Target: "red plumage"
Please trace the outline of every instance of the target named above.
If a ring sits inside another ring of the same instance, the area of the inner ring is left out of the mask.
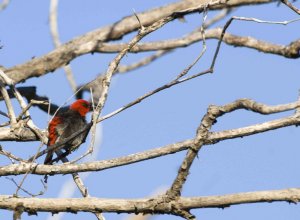
[[[49,134],[48,147],[55,144],[63,141],[74,133],[86,126],[87,124],[85,117],[90,110],[91,106],[89,102],[83,99],[79,99],[70,105],[70,107],[66,110],[62,110],[57,113],[50,122],[48,129]],[[75,150],[79,147],[86,135],[86,133],[84,132],[66,143],[63,148],[66,152],[68,154]],[[52,164],[53,151],[49,151],[45,159],[44,164]]]

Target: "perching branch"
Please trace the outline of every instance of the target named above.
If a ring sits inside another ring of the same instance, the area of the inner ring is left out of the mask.
[[[122,157],[108,160],[77,164],[49,165],[40,165],[36,164],[36,167],[32,174],[42,175],[49,174],[66,174],[76,172],[99,171],[111,168],[130,164],[174,153],[188,149],[193,149],[192,147],[195,140],[191,139],[157,148],[150,150]],[[215,132],[209,132],[207,137],[204,141],[204,145],[209,145],[224,140],[247,136],[272,130],[289,126],[294,126],[300,124],[300,117],[296,114],[293,115],[270,121],[241,128],[234,129]],[[296,109],[300,107],[300,103],[299,101],[287,104],[272,106],[261,104],[249,99],[242,99],[226,105],[218,107],[219,111],[224,111],[224,113],[240,109],[244,109],[263,114],[272,114]],[[0,167],[0,176],[25,174],[30,168],[29,164],[24,163],[22,164],[16,164]]]

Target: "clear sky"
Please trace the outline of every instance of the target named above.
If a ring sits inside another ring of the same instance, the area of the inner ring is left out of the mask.
[[[104,122],[99,128],[99,134],[102,138],[98,143],[99,153],[94,155],[99,160],[114,158],[193,138],[197,127],[210,104],[222,105],[240,98],[250,98],[263,103],[273,105],[294,102],[298,97],[300,77],[299,72],[299,60],[288,59],[276,55],[266,54],[248,48],[236,48],[223,44],[215,68],[214,74],[206,75],[164,91]],[[217,144],[203,147],[192,167],[188,180],[183,189],[183,196],[222,195],[228,193],[291,188],[300,186],[299,171],[299,128],[294,126],[240,139],[228,140]],[[48,23],[49,1],[29,1],[12,1],[8,7],[0,13],[0,40],[3,47],[0,51],[1,66],[9,67],[23,63],[34,57],[40,56],[49,52],[53,49]],[[139,198],[151,195],[170,186],[185,155],[185,151],[172,155],[92,174],[84,180],[92,196],[111,198]],[[197,57],[203,47],[200,42],[185,48],[179,49],[148,66],[113,78],[112,84],[107,102],[104,109],[105,115],[142,95],[170,81]],[[115,22],[126,16],[133,14],[133,8],[138,12],[165,4],[172,1],[76,1],[66,0],[60,2],[58,14],[59,30],[62,42],[66,42],[87,32]],[[227,220],[238,219],[249,220],[256,219],[291,220],[300,218],[300,205],[285,203],[239,205],[224,209],[207,209],[193,210],[192,213],[205,220],[220,219]],[[234,21],[227,31],[243,36],[249,36],[279,44],[287,44],[299,38],[299,21],[286,26]],[[42,77],[30,79],[21,85],[37,86],[38,95],[47,95],[54,103],[61,104],[73,94],[61,69]],[[114,54],[83,55],[70,63],[78,84],[88,82],[98,74],[105,71]],[[283,21],[297,18],[297,15],[285,6],[275,4],[246,7],[234,11],[232,15],[257,18],[265,20]],[[268,116],[263,116],[241,110],[222,117],[214,127],[212,131],[242,127],[282,117],[294,113],[289,112]],[[186,22],[175,21],[145,38],[144,42],[180,37],[188,33],[201,24],[202,15],[195,14],[186,17]],[[1,143],[3,148],[19,156],[26,158],[35,153],[39,144],[35,142],[29,143],[6,143]],[[70,175],[50,177],[47,192],[42,197],[57,197],[64,183],[71,179]],[[199,72],[209,67],[216,44],[216,40],[208,40],[206,54],[192,70],[190,74]],[[34,121],[41,129],[47,126],[48,115],[34,107],[31,111]],[[31,176],[26,179],[24,187],[35,194],[42,189],[39,176]],[[3,176],[0,180],[0,194],[12,195],[17,188]],[[122,60],[122,64],[129,64],[151,53],[129,54]],[[93,214],[80,213],[76,215],[66,213],[62,219],[94,219]],[[48,215],[40,212],[38,216],[22,216],[23,220],[47,219]],[[0,219],[12,219],[12,212],[0,210]],[[70,157],[76,158],[88,148],[86,143]],[[127,215],[104,214],[109,219],[125,219]],[[173,216],[154,216],[156,220],[179,219]],[[0,166],[11,163],[1,156]],[[130,34],[121,41],[126,42],[134,35]],[[82,197],[76,189],[73,197]],[[216,13],[209,12],[208,19]],[[224,21],[215,25],[223,27]],[[19,182],[22,177],[12,177]],[[0,102],[1,111],[6,107]],[[5,119],[0,116],[0,123]],[[300,7],[299,1],[295,6]]]

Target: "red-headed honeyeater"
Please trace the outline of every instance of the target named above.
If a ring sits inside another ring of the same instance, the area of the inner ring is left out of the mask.
[[[47,146],[49,146],[62,142],[76,132],[84,128],[87,124],[85,116],[91,109],[91,105],[87,100],[79,99],[70,105],[70,107],[66,110],[60,110],[53,118],[50,122],[48,129],[49,137]],[[63,148],[66,152],[65,156],[78,148],[86,136],[86,132],[83,132],[73,139],[64,144]],[[53,151],[49,151],[45,159],[44,164],[52,164]]]

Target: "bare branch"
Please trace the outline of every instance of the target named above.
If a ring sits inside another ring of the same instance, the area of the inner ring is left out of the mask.
[[[202,48],[201,52],[197,58],[186,68],[176,77],[174,81],[176,81],[178,80],[187,74],[196,64],[202,57],[206,51],[205,31],[204,24],[206,20],[207,16],[207,8],[205,8],[203,12],[202,24],[200,30],[201,35],[203,40],[202,41]],[[213,69],[213,67],[210,68]]]
[[[299,52],[300,48],[299,44],[300,40],[298,39],[291,43],[287,45],[281,45],[275,44],[257,39],[249,36],[245,37],[234,35],[229,33],[225,33],[223,38],[223,42],[230,45],[238,47],[245,47],[257,50],[262,52],[267,53],[283,56],[287,58],[299,58]],[[169,39],[165,41],[161,41],[144,43],[140,43],[135,46],[131,49],[131,53],[132,52],[155,51],[161,49],[165,50],[178,48],[182,47],[186,47],[194,43],[201,41],[203,39],[199,31],[198,32],[194,32],[184,37],[176,39]],[[121,43],[119,44],[103,43],[98,51],[101,52],[111,53],[119,51],[127,45]],[[214,29],[206,30],[205,38],[208,40],[211,39],[220,39],[220,37],[222,30],[221,28],[216,28]]]
[[[16,118],[16,116],[10,99],[4,83],[6,82],[4,80],[3,77],[1,81],[0,79],[0,90],[2,94],[3,99],[4,98],[8,113],[8,117],[9,115],[11,125],[13,126],[17,123]],[[0,71],[2,71],[1,69]]]
[[[4,150],[2,146],[0,144],[0,154],[5,156],[10,159],[13,164],[15,162],[13,161],[25,162],[25,160],[23,160],[23,159],[16,156],[9,152]]]
[[[50,108],[50,114],[53,115],[54,113],[58,108],[58,106],[52,103],[50,105],[48,97],[43,96],[39,96],[36,91],[36,87],[34,86],[19,86],[21,87],[16,87],[16,88],[22,96],[26,98],[26,99],[29,104],[32,100],[33,101],[32,105],[38,107],[45,112],[48,113],[48,109]],[[9,89],[7,90],[8,92],[9,98],[15,98],[13,89]],[[3,100],[4,100],[2,94],[0,94],[0,101]],[[48,102],[48,104],[45,103]]]
[[[239,204],[280,202],[284,201],[291,203],[297,203],[300,199],[300,188],[288,188],[290,189],[263,191],[251,192],[231,194],[219,196],[191,197],[182,197],[177,200],[170,203],[164,201],[160,196],[148,199],[111,199],[89,198],[50,199],[30,198],[18,198],[11,196],[4,195],[0,196],[0,209],[13,210],[18,206],[22,206],[26,212],[30,213],[43,212],[77,212],[81,211],[88,212],[96,212],[100,210],[104,212],[131,213],[142,213],[146,214],[150,213],[155,214],[170,214],[177,215],[175,208],[176,207],[182,210],[187,210],[199,208],[221,208]]]
[[[208,20],[203,24],[203,28],[206,29],[216,23],[224,18],[234,10],[230,8],[226,8],[224,9],[218,14],[214,17],[209,20]]]
[[[49,22],[50,27],[50,31],[53,41],[54,45],[56,48],[62,45],[59,39],[58,25],[57,22],[57,14],[58,0],[51,0],[50,3]],[[75,92],[77,87],[72,71],[70,64],[63,67],[63,68],[65,72],[69,83],[71,87],[73,92]]]
[[[281,0],[281,2],[287,6],[299,15],[300,15],[300,10],[287,0]]]
[[[164,55],[165,55],[173,51],[171,50],[159,50],[154,54],[148,57],[144,58],[138,62],[134,63],[130,65],[126,66],[119,65],[115,73],[113,74],[122,73],[123,73],[131,71],[143,66],[147,65],[152,62],[161,57]]]
[[[125,165],[170,154],[191,148],[194,150],[193,145],[194,141],[193,139],[168,145],[151,150],[105,161],[101,161],[79,164],[48,165],[36,165],[36,167],[32,174],[44,175],[45,174],[64,174],[76,172],[98,171],[106,169]],[[292,116],[270,121],[264,123],[236,129],[216,132],[209,132],[207,137],[204,141],[204,145],[213,144],[223,140],[241,137],[276,129],[289,126],[298,125],[300,122],[298,115],[292,115]],[[273,106],[269,106],[246,99],[241,99],[224,106],[216,107],[220,112],[227,113],[239,109],[245,109],[264,114],[269,114],[292,110],[299,108],[300,104],[299,101],[287,104]],[[0,176],[15,175],[23,174],[30,170],[30,164],[14,164],[6,166],[0,168]]]
[[[10,128],[5,128],[7,127],[0,128],[0,140],[3,141],[16,141],[20,142],[33,141],[37,141],[38,139],[35,133],[31,130],[30,129],[23,126],[19,126],[21,127],[18,127],[12,131]],[[45,134],[47,134],[48,133],[44,130],[41,131]]]
[[[60,45],[57,24],[57,8],[58,0],[51,0],[50,15],[50,27],[56,49],[42,57],[34,59],[26,63],[7,69],[0,68],[0,99],[5,100],[9,114],[0,111],[0,114],[9,118],[0,126],[0,140],[30,141],[39,140],[43,143],[47,143],[47,132],[36,127],[30,116],[30,107],[36,105],[43,110],[48,109],[55,114],[61,107],[54,105],[55,111],[49,103],[44,102],[49,98],[37,96],[35,89],[29,96],[24,94],[15,87],[16,83],[22,82],[32,77],[38,77],[64,66],[83,54],[98,52],[119,52],[110,63],[105,73],[77,90],[74,79],[70,78],[70,83],[77,98],[86,88],[91,89],[92,102],[94,108],[91,121],[86,127],[74,133],[63,141],[37,153],[27,161],[3,150],[0,145],[0,154],[5,156],[11,160],[13,164],[0,167],[0,177],[4,176],[26,174],[19,185],[12,179],[17,186],[17,191],[14,196],[0,195],[0,209],[14,210],[14,219],[20,219],[23,212],[34,215],[38,212],[50,212],[54,213],[63,212],[92,212],[99,220],[103,220],[102,212],[153,214],[169,214],[192,220],[197,218],[191,213],[191,209],[210,208],[222,208],[238,204],[284,201],[296,203],[300,201],[300,188],[257,192],[239,193],[220,196],[190,197],[186,198],[181,196],[181,192],[188,177],[192,164],[203,146],[214,144],[229,139],[247,136],[289,126],[298,126],[300,122],[300,100],[286,104],[271,106],[256,102],[250,99],[239,99],[233,102],[221,106],[211,105],[203,117],[193,138],[145,151],[113,159],[75,164],[67,159],[61,149],[68,142],[80,134],[88,134],[91,128],[92,138],[91,143],[87,152],[79,157],[80,159],[93,152],[97,124],[141,102],[151,96],[178,84],[208,73],[213,73],[222,42],[232,45],[252,48],[263,52],[275,54],[289,58],[300,58],[300,38],[287,45],[278,45],[259,40],[254,38],[237,36],[227,33],[228,28],[234,20],[248,21],[261,23],[285,25],[300,20],[300,18],[289,21],[265,21],[254,18],[238,17],[231,17],[222,29],[217,28],[206,31],[206,27],[211,25],[223,18],[231,11],[232,7],[247,4],[261,4],[273,2],[272,0],[185,0],[162,7],[127,17],[114,24],[83,35],[65,44]],[[183,151],[187,151],[173,182],[165,194],[147,199],[104,199],[91,197],[78,172],[95,172],[147,160]],[[163,85],[141,96],[135,100],[107,115],[101,115],[109,93],[111,81],[114,74],[132,70],[147,65],[175,48],[187,46],[202,40],[202,50],[193,62]],[[64,174],[72,174],[73,179],[84,199],[52,199],[18,198],[18,190],[28,193],[22,186],[25,179],[29,174],[38,175],[45,175],[45,184],[49,175]],[[166,24],[190,14],[203,12],[202,27],[178,39],[147,43],[139,43],[145,36],[161,28]],[[290,116],[282,116],[278,119],[235,129],[216,131],[211,130],[218,118],[239,109],[246,110],[265,115],[294,110]],[[207,69],[197,73],[188,74],[205,52],[207,39],[217,39],[217,46],[214,52],[212,60],[208,65]],[[157,51],[154,55],[144,58],[136,63],[126,66],[118,66],[128,52]],[[49,151],[54,151],[57,155],[56,161],[62,160],[63,164],[57,165],[41,165],[36,163],[36,159]],[[109,44],[104,42],[119,39],[134,31],[138,31],[127,44]],[[210,21],[206,21],[207,9],[217,10],[226,8]],[[18,101],[22,112],[16,117],[11,101],[14,96]],[[286,5],[299,14],[299,10],[286,0],[282,0]],[[12,125],[8,128],[2,128],[1,126],[8,126]],[[29,103],[25,104],[25,97]],[[19,160],[16,165],[14,160]]]
[[[201,5],[194,8],[191,8],[186,11],[182,11],[174,13],[171,15],[159,20],[155,22],[151,25],[147,27],[140,29],[138,33],[128,44],[128,46],[119,53],[111,63],[110,61],[109,67],[106,72],[102,81],[102,93],[99,99],[99,101],[95,110],[94,111],[92,117],[93,125],[94,127],[96,123],[100,114],[101,114],[102,108],[103,108],[107,97],[110,84],[111,78],[113,74],[116,70],[121,60],[125,55],[127,52],[143,38],[147,35],[160,28],[169,22],[175,19],[180,15],[184,15],[184,14],[197,11],[198,12],[200,12],[215,5],[217,5],[223,0],[221,0],[208,5]],[[216,52],[213,62],[215,61],[218,52]],[[201,54],[200,57],[202,56]],[[192,64],[191,67],[193,66]]]
[[[215,123],[217,118],[227,113],[240,109],[244,109],[263,114],[270,114],[289,110],[294,109],[298,107],[300,103],[296,102],[284,105],[280,105],[271,107],[248,99],[241,99],[234,102],[227,104],[223,106],[213,106],[213,105],[209,107],[198,128],[196,136],[194,140],[194,144],[190,147],[185,158],[184,159],[176,177],[171,187],[168,191],[166,195],[171,200],[176,198],[180,196],[182,188],[186,180],[189,173],[189,170],[194,160],[202,146],[209,142],[209,131],[214,123]],[[265,123],[258,126],[254,129],[244,128],[241,129],[248,131],[248,134],[253,134],[257,133],[259,129],[270,130],[275,128],[284,121],[282,119]],[[295,115],[287,118],[285,118],[291,121],[295,125],[299,124],[299,117]],[[245,134],[229,131],[223,132],[229,136],[230,134],[234,134],[238,137],[244,136]],[[284,123],[283,126],[287,126],[291,124]]]
[[[288,24],[296,22],[300,20],[300,18],[292,19],[294,20],[280,21],[271,21],[261,20],[256,18],[242,17],[233,16],[232,19],[236,20],[249,21],[260,23],[271,24],[288,25]]]
[[[214,70],[214,66],[223,40],[225,36],[225,32],[230,25],[233,20],[240,20],[253,21],[261,23],[283,24],[287,24],[298,20],[300,19],[295,19],[290,21],[280,22],[263,21],[258,19],[252,18],[237,17],[233,17],[228,20],[218,37],[219,38],[218,45],[215,52],[210,68],[204,71],[194,75],[181,80],[177,80],[185,75],[202,56],[205,51],[205,39],[204,34],[202,29],[201,31],[201,38],[203,41],[203,50],[198,58],[187,68],[183,72],[179,74],[179,77],[169,83],[162,86],[140,97],[134,101],[124,106],[105,116],[97,120],[97,122],[100,122],[115,115],[136,104],[160,91],[171,87],[175,85],[194,78],[202,75],[208,73],[212,73]],[[285,48],[280,47],[279,52],[290,56],[290,52],[293,51],[292,55],[291,57],[295,58],[300,56],[299,52],[300,48],[300,42],[294,42],[288,50],[284,50]],[[267,48],[274,53],[273,45],[271,48],[263,44],[255,44],[252,39],[247,38],[247,42],[251,42],[251,45],[258,45],[263,46],[264,50]],[[99,80],[103,76],[99,76],[99,77],[92,81],[91,84]],[[234,37],[236,43],[236,38]]]
[[[47,185],[42,182],[44,187],[44,190],[40,191],[38,194],[34,194],[30,193],[23,188],[22,187],[22,186],[25,181],[25,180],[30,173],[35,169],[35,165],[32,163],[31,162],[31,166],[29,171],[25,173],[25,174],[19,184],[17,184],[14,180],[12,181],[16,184],[17,188],[17,189],[14,195],[17,196],[18,196],[18,192],[21,190],[34,197],[36,196],[43,195],[44,193],[47,189]],[[37,153],[38,153],[41,148],[43,145],[43,144],[42,142],[38,148]],[[34,159],[33,162],[35,159],[34,157]]]
[[[298,126],[300,122],[299,116],[294,116],[294,115],[285,118],[274,120],[267,122],[259,124],[249,126],[241,128],[234,129],[217,132],[213,132],[209,133],[207,140],[206,139],[207,144],[214,144],[218,142],[223,140],[232,139],[240,137],[243,137],[251,135],[277,129],[280,128],[291,126]]]
[[[161,91],[169,88],[173,86],[184,82],[192,79],[212,72],[212,69],[208,69],[208,70],[203,71],[194,75],[184,78],[176,80],[174,80],[162,86],[161,86],[154,90],[149,92],[148,93],[141,96],[135,100],[120,108],[106,115],[105,115],[98,119],[97,123],[98,123],[116,115],[117,114],[139,103],[149,97]]]
[[[25,115],[28,119],[26,123],[26,124],[39,138],[42,142],[46,144],[48,140],[47,136],[44,135],[43,132],[41,132],[33,122],[30,116],[30,114],[27,108],[26,103],[23,99],[21,95],[16,88],[15,89],[14,83],[1,69],[0,72],[0,76],[6,84],[10,86],[11,90],[12,90],[14,95],[18,101],[21,107],[23,113],[24,111]],[[16,117],[14,116],[15,119],[14,119],[16,122]],[[2,92],[3,96],[5,95]]]
[[[88,190],[85,186],[82,180],[77,172],[73,172],[72,175],[73,179],[81,194],[84,198],[90,198],[90,196]],[[94,214],[96,216],[98,220],[105,220],[104,216],[103,218],[102,212],[101,210],[97,210]],[[67,158],[65,157],[61,157],[61,161],[64,163],[68,163],[69,162]],[[58,157],[60,156],[57,150],[56,153],[58,153]],[[47,177],[44,178],[47,180]]]
[[[23,116],[32,106],[37,105],[45,105],[50,106],[48,101],[44,100],[46,101],[41,101],[33,100],[34,99],[30,100],[30,102],[26,107],[22,109],[22,111],[17,118],[17,122],[19,119],[20,121]]]
[[[43,190],[36,194],[34,194],[23,188],[22,188],[21,184],[19,184],[12,178],[5,177],[7,178],[5,179],[7,179],[14,183],[15,186],[17,186],[18,190],[22,190],[23,192],[32,197],[36,197],[40,195],[43,195],[47,188],[47,186],[42,180],[41,182],[42,184],[44,189]],[[18,193],[14,194],[14,197],[18,197],[17,194]]]
[[[238,100],[234,102],[221,107],[217,106],[210,106],[202,119],[200,124],[197,130],[196,136],[194,140],[194,143],[188,151],[186,156],[183,161],[180,167],[177,175],[171,187],[166,193],[166,200],[171,201],[178,199],[181,195],[181,191],[187,179],[189,172],[190,168],[200,149],[204,146],[209,134],[209,132],[215,122],[217,118],[225,114],[241,108],[258,112],[262,112],[265,114],[267,113],[262,110],[255,107],[257,106],[250,104],[256,104],[251,100]],[[218,52],[219,52],[223,36],[233,20],[240,20],[253,21],[261,23],[271,23],[267,21],[262,21],[257,19],[251,18],[237,17],[233,17],[228,20],[223,29],[212,63],[211,68],[214,66]],[[283,24],[280,22],[270,22],[276,24]]]
[[[6,72],[11,79],[16,83],[22,82],[32,77],[38,77],[50,72],[52,72],[58,68],[67,64],[77,57],[85,54],[94,52],[94,48],[98,47],[100,44],[109,40],[113,40],[118,39],[123,36],[138,29],[139,25],[135,17],[136,16],[129,16],[111,26],[104,27],[86,34],[84,36],[78,37],[63,45],[49,53],[39,58],[35,58],[28,62],[20,65],[15,66],[6,70]],[[196,0],[194,1],[181,1],[174,3],[142,13],[138,14],[139,17],[145,27],[152,24],[158,20],[167,17],[173,13],[179,11],[183,11],[189,8],[199,7],[193,11],[186,11],[187,14],[197,12],[206,5],[201,2],[204,0]],[[264,4],[274,2],[271,0],[233,0],[226,3],[226,5],[222,4],[217,4],[210,6],[210,10],[233,7],[250,4]]]
[[[115,115],[139,103],[145,99],[165,89],[167,89],[173,86],[193,78],[203,75],[207,73],[211,73],[213,70],[213,66],[209,69],[193,76],[182,79],[179,78],[181,78],[187,74],[191,69],[201,58],[205,52],[206,51],[205,34],[204,28],[201,28],[201,34],[203,38],[203,44],[201,53],[198,56],[190,65],[181,72],[178,75],[175,79],[168,83],[144,95],[140,97],[134,101],[124,106],[105,116],[99,119],[98,119],[97,123],[98,123]],[[205,21],[207,13],[205,12],[203,16],[203,18],[202,25]]]
[[[165,155],[172,154],[180,151],[185,150],[193,143],[193,140],[187,140],[185,141],[168,145],[164,147],[154,149],[118,158],[108,160],[91,162],[79,164],[73,164],[51,165],[34,164],[36,165],[35,170],[31,173],[34,174],[42,175],[49,174],[66,174],[76,172],[94,171],[98,171],[129,164],[158,157]],[[30,168],[30,163],[23,163],[16,165],[16,164],[0,167],[0,176],[23,174],[27,172]]]
[[[173,51],[171,50],[159,50],[154,54],[148,57],[144,58],[137,62],[126,66],[124,65],[119,65],[113,74],[113,75],[121,73],[125,73],[147,65],[159,58]],[[92,99],[93,100],[97,99],[98,100],[102,92],[102,88],[101,86],[103,78],[103,74],[102,74],[98,76],[94,80],[84,85],[79,86],[80,90],[77,94],[75,98],[80,99],[83,97],[83,92],[93,90]]]

